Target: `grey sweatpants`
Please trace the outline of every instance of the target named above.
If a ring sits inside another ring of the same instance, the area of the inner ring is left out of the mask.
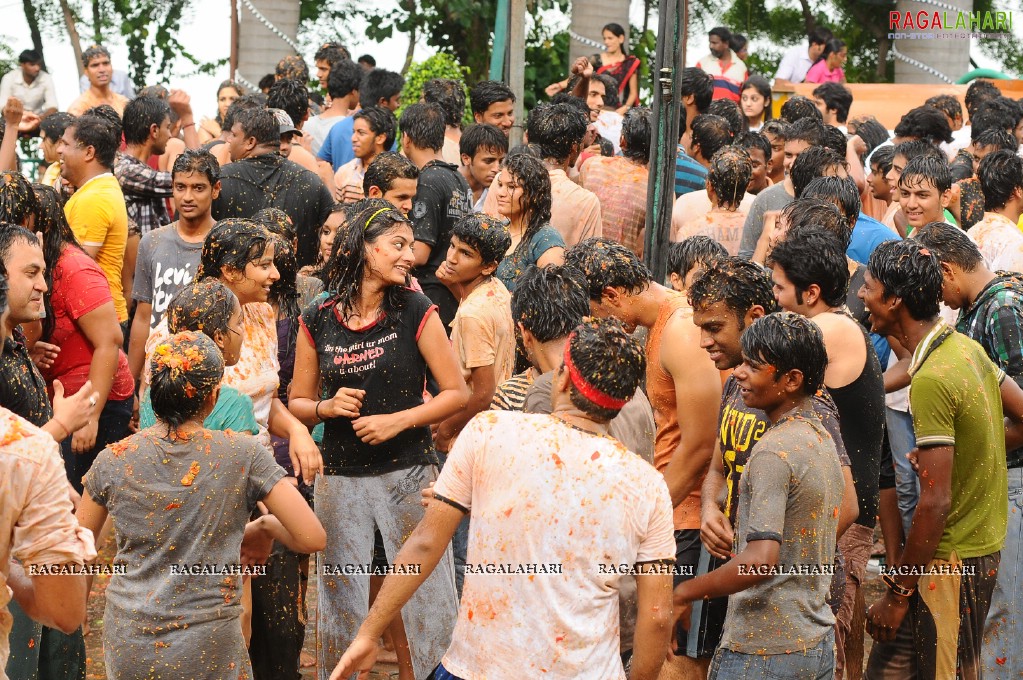
[[[317,478],[314,489],[315,511],[326,532],[328,542],[318,561],[317,655],[319,680],[327,680],[368,614],[369,574],[340,575],[337,567],[360,565],[367,567],[373,562],[374,528],[381,532],[389,564],[393,563],[398,551],[425,514],[419,492],[438,477],[436,467],[420,465],[380,475],[363,477],[323,476]],[[457,614],[453,561],[449,545],[434,571],[422,584],[401,612],[409,643],[415,678],[426,678],[440,662],[450,642]]]

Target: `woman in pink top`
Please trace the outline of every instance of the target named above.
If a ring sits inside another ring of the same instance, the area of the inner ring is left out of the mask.
[[[809,83],[840,82],[846,82],[845,74],[842,67],[847,59],[847,48],[845,42],[833,37],[826,45],[822,58],[813,65],[808,72],[805,81]]]

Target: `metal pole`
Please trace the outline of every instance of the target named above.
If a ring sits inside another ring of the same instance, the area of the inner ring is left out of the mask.
[[[504,77],[505,58],[508,39],[509,5],[509,0],[498,0],[495,24],[493,45],[489,70],[489,79],[496,81],[503,81]]]
[[[674,202],[674,178],[679,132],[679,121],[681,98],[676,82],[682,67],[682,23],[687,10],[687,0],[665,0],[659,3],[659,23],[654,72],[658,76],[654,88],[654,138],[651,146],[650,179],[648,187],[644,260],[658,282],[663,282],[666,272],[666,261],[672,209]]]
[[[510,50],[508,86],[516,96],[514,108],[515,123],[511,129],[509,141],[512,146],[518,145],[522,140],[524,109],[523,99],[524,93],[524,60],[526,0],[510,0],[509,44]]]

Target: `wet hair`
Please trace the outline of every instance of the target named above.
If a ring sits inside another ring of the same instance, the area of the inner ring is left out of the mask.
[[[804,228],[823,229],[833,234],[841,244],[843,254],[850,245],[852,232],[848,220],[840,211],[834,200],[827,200],[818,197],[804,198],[793,200],[781,210],[781,217],[787,225],[787,233],[786,238],[793,237]]]
[[[201,149],[187,149],[177,156],[172,168],[172,177],[180,173],[198,173],[204,175],[212,186],[218,182],[220,177],[220,166],[215,156],[207,150]]]
[[[998,150],[1008,150],[1015,153],[1019,147],[1019,143],[1013,134],[1001,129],[991,129],[989,128],[973,139],[973,144],[977,147],[994,147]]]
[[[846,153],[847,141],[846,135],[836,127],[831,125],[824,125],[824,138],[821,145],[834,151],[844,158]]]
[[[911,137],[925,140],[934,144],[941,142],[952,142],[952,133],[948,120],[942,112],[932,107],[924,105],[912,109],[903,116],[894,130],[895,137]]]
[[[889,135],[885,127],[872,117],[869,117],[859,122],[856,129],[856,134],[863,140],[866,147],[866,154],[869,154],[876,149],[883,145],[889,140]]]
[[[820,146],[824,144],[826,134],[825,127],[819,119],[803,118],[787,125],[785,135],[785,141],[802,141],[811,146]]]
[[[124,140],[126,144],[143,144],[148,140],[151,128],[155,124],[158,128],[170,115],[170,107],[164,100],[149,96],[139,96],[126,104],[123,116],[123,128]]]
[[[211,277],[198,281],[194,281],[182,287],[169,302],[166,313],[168,331],[173,334],[185,331],[193,331],[202,333],[213,339],[217,331],[224,337],[229,331],[230,319],[239,305],[238,299],[228,287],[217,279]]]
[[[955,96],[948,94],[941,94],[930,97],[925,101],[925,105],[930,106],[940,111],[950,119],[950,122],[957,118],[962,119],[963,115],[962,107],[959,101]]]
[[[278,309],[278,319],[289,319],[288,335],[282,343],[286,356],[293,356],[296,344],[299,324],[297,320],[302,311],[299,304],[300,295],[297,284],[299,269],[295,247],[294,229],[288,224],[286,229],[270,231],[276,235],[273,263],[279,274],[278,281],[272,282],[267,301]]]
[[[245,94],[234,101],[228,108],[225,114],[222,128],[225,130],[230,130],[238,117],[242,112],[259,108],[265,108],[265,95]]]
[[[800,195],[801,198],[819,198],[834,201],[846,220],[851,232],[857,220],[862,207],[860,196],[854,180],[848,177],[844,178],[832,176],[814,178],[806,187]]]
[[[287,55],[278,62],[275,69],[275,76],[277,80],[291,79],[303,82],[308,82],[310,78],[308,66],[305,62],[303,58],[297,55]]]
[[[782,104],[780,112],[780,118],[785,122],[791,124],[808,118],[823,124],[823,117],[821,113],[817,108],[813,100],[801,95],[794,95]]]
[[[908,161],[899,178],[899,187],[919,186],[922,182],[926,181],[934,185],[938,192],[942,193],[950,189],[952,183],[950,170],[948,162],[943,158],[936,158],[929,156],[919,156]]]
[[[596,81],[602,83],[605,88],[605,93],[602,100],[603,106],[613,108],[617,108],[620,104],[618,93],[618,85],[616,80],[607,74],[601,73],[594,73],[590,78],[591,81]]]
[[[74,122],[74,116],[65,112],[56,112],[42,119],[40,123],[40,130],[43,136],[54,142],[60,139],[67,127]]]
[[[813,97],[823,100],[827,109],[834,109],[836,112],[836,117],[839,123],[846,123],[849,111],[853,101],[853,96],[850,90],[841,84],[836,82],[826,82],[821,84],[813,90]]]
[[[512,239],[504,220],[492,217],[483,213],[473,213],[460,218],[454,225],[451,234],[478,252],[484,266],[493,263],[500,263],[511,244]]]
[[[911,318],[918,321],[926,321],[935,318],[939,312],[939,304],[942,298],[943,277],[938,258],[920,243],[911,239],[884,242],[878,245],[870,256],[867,267],[870,275],[884,287],[884,298],[899,297]]]
[[[652,273],[633,251],[618,243],[602,237],[591,237],[568,248],[565,253],[565,264],[574,267],[585,276],[590,299],[595,302],[601,300],[606,287],[621,288],[627,293],[636,294],[648,288],[652,280]]]
[[[972,122],[972,118],[974,114],[984,102],[1001,96],[1000,90],[989,80],[978,79],[973,81],[968,88],[964,99],[967,110]]]
[[[796,198],[801,196],[803,191],[810,182],[817,178],[822,177],[828,168],[838,166],[845,168],[847,164],[844,158],[831,149],[823,146],[811,146],[801,153],[793,162],[789,171],[789,177],[793,185]]]
[[[669,243],[667,255],[667,272],[676,274],[683,279],[697,266],[707,266],[720,258],[728,256],[727,249],[714,239],[704,235],[695,235],[687,238],[680,242]]]
[[[443,148],[445,129],[445,113],[439,105],[430,103],[420,102],[409,105],[402,112],[399,125],[402,133],[418,148],[439,151]]]
[[[891,145],[879,146],[873,153],[870,159],[871,169],[876,165],[882,175],[886,175],[891,169],[895,153],[895,148]]]
[[[935,145],[925,140],[919,139],[912,139],[894,146],[893,156],[903,156],[908,161],[919,156],[926,156],[938,159],[942,159],[946,158],[943,152]]]
[[[224,362],[221,352],[211,338],[194,331],[184,331],[171,336],[155,347],[150,362],[150,399],[156,418],[171,429],[177,429],[201,413],[207,400],[221,383],[224,372]]]
[[[555,105],[567,105],[577,110],[589,124],[589,120],[591,112],[586,102],[581,98],[570,94],[566,92],[559,92],[547,104],[552,106]]]
[[[699,114],[706,113],[712,101],[714,88],[713,79],[707,72],[697,67],[685,67],[677,83],[682,97],[694,96],[694,104]],[[683,105],[682,110],[684,116],[685,107]]]
[[[748,132],[737,137],[733,144],[737,147],[744,149],[748,152],[753,149],[759,150],[763,153],[765,165],[772,160],[772,150],[770,142],[763,133],[755,132]]]
[[[550,104],[540,103],[530,112],[527,122],[527,133],[531,144],[538,144],[542,158],[563,162],[577,149],[585,136],[588,125],[588,118],[578,110],[566,104]]]
[[[98,57],[104,56],[110,59],[110,52],[104,46],[96,44],[91,46],[81,53],[81,58],[82,66],[87,69],[92,60]]]
[[[93,146],[96,160],[103,168],[112,169],[120,142],[120,130],[112,125],[110,121],[97,115],[90,115],[86,114],[77,118],[69,126],[74,132],[74,139],[84,146]]]
[[[719,205],[738,205],[743,199],[752,174],[752,162],[746,150],[736,146],[725,146],[718,150],[711,159],[708,169],[707,180],[716,195]]]
[[[733,138],[749,130],[748,120],[737,103],[728,99],[717,99],[712,102],[708,109],[708,114],[720,116],[726,120],[732,133]]]
[[[433,103],[439,105],[444,112],[446,126],[461,128],[462,121],[465,110],[466,97],[464,85],[461,81],[451,79],[435,78],[428,81],[423,87],[422,97],[425,102]]]
[[[30,182],[18,171],[1,171],[0,176],[0,221],[24,226],[27,222],[29,216],[33,215],[37,207],[37,201]]]
[[[397,121],[390,110],[379,106],[372,106],[362,109],[353,115],[353,120],[366,120],[374,136],[383,134],[385,138],[383,146],[384,151],[392,148],[397,134]]]
[[[971,138],[976,139],[978,134],[992,128],[1002,129],[1008,132],[1013,132],[1023,114],[1019,105],[1014,100],[1004,97],[997,97],[983,103],[971,117]]]
[[[571,332],[590,312],[589,299],[585,282],[580,273],[569,267],[561,265],[554,265],[542,268],[531,265],[516,279],[516,287],[511,296],[511,312],[513,320],[534,335],[539,342],[544,343],[568,336]]]
[[[264,227],[272,234],[291,243],[297,239],[297,231],[290,217],[284,210],[274,207],[268,207],[257,211],[250,219]]]
[[[238,112],[233,121],[240,126],[244,138],[254,137],[259,146],[279,146],[281,135],[278,120],[271,111],[265,108],[252,108]]]
[[[477,83],[471,88],[469,93],[470,107],[473,114],[484,114],[490,106],[496,103],[509,100],[515,102],[516,98],[514,92],[504,83],[492,80],[485,80]]]
[[[533,236],[550,221],[552,205],[552,194],[549,171],[541,160],[527,153],[510,154],[503,159],[501,167],[515,177],[523,189],[522,200],[522,210],[526,218],[526,228],[514,252],[518,253],[528,248]]]
[[[771,134],[783,141],[787,141],[789,125],[784,121],[780,119],[773,119],[765,121],[759,132],[762,135]]]
[[[268,107],[284,110],[296,125],[300,124],[309,114],[309,93],[304,80],[300,81],[292,78],[281,78],[275,82],[268,92]]]
[[[791,370],[798,370],[803,375],[802,392],[806,397],[814,394],[822,387],[828,360],[822,332],[816,324],[805,316],[789,312],[779,312],[756,319],[742,334],[741,341],[743,360],[755,366],[771,365],[775,368],[775,383]]]
[[[0,262],[1,260],[4,264],[10,255],[11,248],[15,243],[22,242],[37,246],[41,246],[35,234],[34,234],[23,226],[0,221]],[[5,263],[3,268],[7,269]]]
[[[345,60],[351,61],[351,56],[349,50],[340,43],[332,41],[329,41],[321,45],[314,54],[314,61],[326,61],[330,63],[332,72],[334,67],[338,63]]]
[[[773,291],[773,283],[770,273],[760,265],[744,258],[730,256],[720,258],[715,261],[708,263],[704,271],[696,277],[688,290],[689,301],[694,309],[703,309],[722,301],[736,315],[741,325],[747,312],[754,306],[760,306],[768,313],[776,311],[778,307]]]
[[[631,107],[624,116],[621,129],[622,143],[622,155],[631,160],[643,164],[649,163],[653,130],[652,126],[653,118],[651,110],[646,107]]]
[[[975,271],[977,267],[983,263],[983,257],[977,246],[961,228],[944,222],[931,222],[914,231],[911,238],[931,251],[942,262],[956,266],[966,273]]]
[[[711,114],[700,114],[693,121],[691,127],[691,136],[692,144],[700,146],[700,155],[709,160],[721,149],[731,144],[734,136],[727,120],[719,116]]]
[[[468,155],[472,160],[480,149],[489,150],[497,150],[507,155],[509,145],[508,138],[500,129],[495,126],[487,124],[474,124],[464,128],[459,143],[459,149],[460,155]]]
[[[400,93],[406,81],[400,74],[385,69],[375,68],[363,76],[362,84],[359,89],[361,102],[364,107],[380,105],[380,99],[387,101]]]
[[[384,151],[375,158],[366,169],[363,181],[363,188],[366,195],[368,195],[370,187],[377,186],[383,195],[391,190],[395,179],[407,179],[418,180],[419,174],[419,168],[405,156],[389,151]]]
[[[801,227],[796,236],[790,235],[775,246],[768,258],[768,265],[781,267],[787,277],[795,286],[797,303],[803,304],[803,295],[813,283],[819,285],[821,298],[829,307],[838,307],[845,304],[849,283],[849,273],[844,246],[833,233],[822,228]]]
[[[708,31],[708,35],[716,36],[720,38],[722,42],[728,43],[731,39],[732,35],[731,31],[726,27],[718,26],[713,28]]]
[[[343,59],[335,61],[330,61],[330,72],[327,79],[327,91],[332,98],[339,99],[346,96],[359,89],[365,73],[362,67],[348,59]]]
[[[584,321],[570,333],[565,352],[581,379],[597,391],[614,399],[627,400],[632,398],[640,384],[646,369],[646,358],[641,344],[626,331],[620,322],[614,319],[591,319]],[[582,394],[573,379],[569,383],[569,397],[574,406],[598,422],[607,422],[617,416],[620,410],[599,406]],[[569,370],[568,365],[562,365],[558,372]]]
[[[336,305],[343,318],[348,318],[355,310],[365,271],[367,244],[373,244],[396,226],[405,225],[411,229],[411,224],[401,213],[388,202],[382,199],[367,199],[354,204],[350,210],[346,231],[338,231],[331,256],[323,270],[326,276],[325,288],[332,292],[331,302]],[[388,286],[385,290],[382,307],[385,325],[396,323],[396,313],[403,308],[408,290],[403,286]]]
[[[770,83],[767,79],[758,74],[751,74],[744,83],[740,86],[740,98],[743,91],[750,89],[755,89],[764,99],[763,121],[771,120],[773,114],[773,96]]]
[[[626,38],[625,29],[618,23],[611,22],[604,25],[601,31],[602,35],[604,31],[610,32],[617,37]],[[627,39],[621,46],[621,50],[624,55],[628,55]]]
[[[1000,150],[989,154],[980,162],[977,174],[984,198],[984,210],[995,210],[1003,208],[1012,197],[1013,192],[1019,189],[1023,190],[1023,160],[1014,151]]]
[[[226,218],[216,223],[204,240],[198,268],[195,279],[201,280],[207,277],[220,278],[223,266],[228,266],[236,270],[244,272],[246,265],[260,259],[265,252],[273,237],[265,227],[251,219],[237,218]]]

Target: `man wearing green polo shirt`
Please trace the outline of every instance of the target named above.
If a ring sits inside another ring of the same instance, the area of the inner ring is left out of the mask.
[[[942,273],[938,259],[920,244],[910,240],[883,243],[872,253],[859,295],[871,315],[873,333],[897,337],[913,354],[910,366],[910,403],[917,446],[915,453],[921,496],[901,558],[883,578],[889,590],[867,613],[867,629],[876,641],[868,663],[867,678],[971,678],[980,676],[981,641],[1006,532],[1007,508],[1000,500],[1007,491],[1006,450],[1023,444],[1023,391],[991,362],[980,345],[941,322],[937,313],[942,291]],[[996,414],[1003,412],[1010,419],[1004,427]]]

